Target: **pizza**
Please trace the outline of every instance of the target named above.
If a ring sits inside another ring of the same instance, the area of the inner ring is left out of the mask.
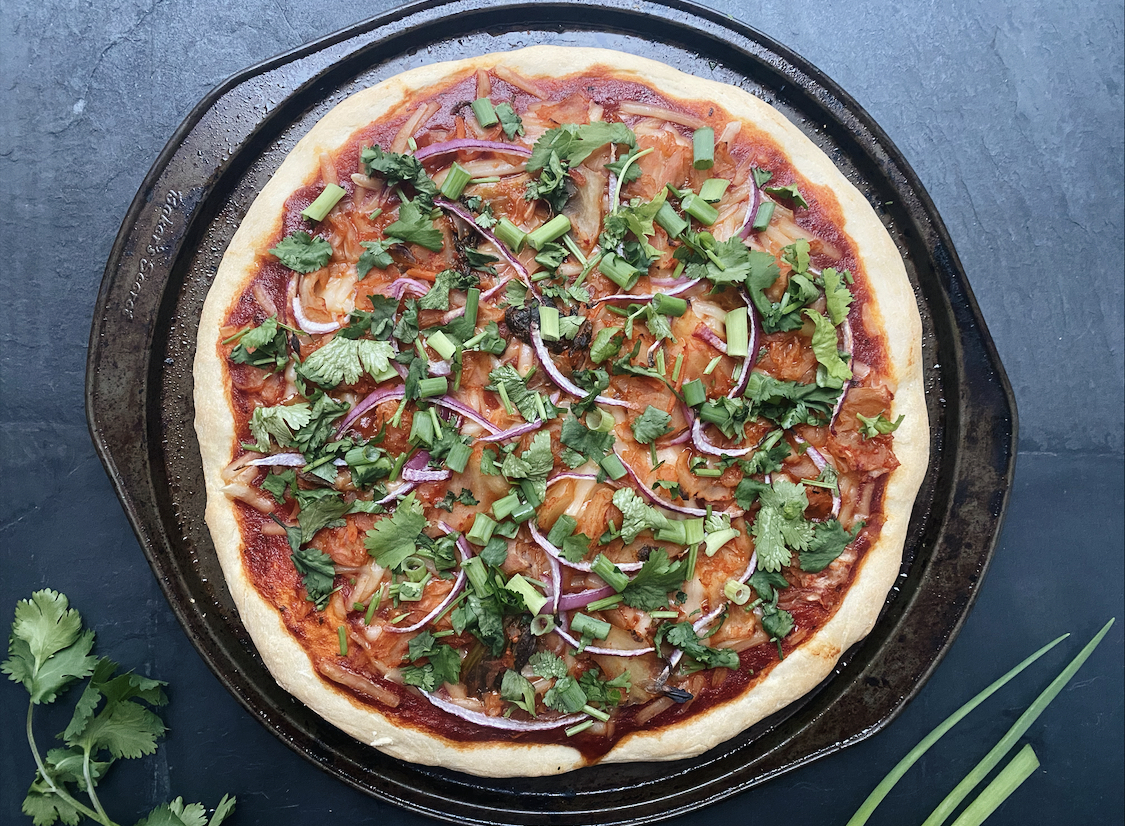
[[[416,68],[357,93],[329,111],[293,149],[247,211],[214,277],[201,318],[195,367],[196,426],[207,486],[207,521],[232,597],[259,654],[279,684],[329,722],[394,758],[488,776],[546,776],[601,762],[679,759],[701,754],[809,693],[873,626],[899,571],[909,516],[929,458],[919,314],[900,254],[870,205],[808,138],[774,109],[746,92],[627,54],[545,46]]]

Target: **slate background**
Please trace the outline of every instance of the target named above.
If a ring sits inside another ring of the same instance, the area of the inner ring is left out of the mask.
[[[1010,509],[983,593],[951,652],[921,694],[885,732],[850,749],[673,823],[717,824],[737,820],[842,823],[899,757],[957,706],[1036,646],[1067,630],[1075,636],[947,736],[901,782],[872,823],[918,823],[1003,732],[1074,652],[1112,615],[1120,619],[1099,650],[1028,734],[1043,766],[989,822],[1121,823],[1123,812],[1123,433],[1123,12],[1121,0],[1004,2],[897,0],[744,3],[713,0],[707,4],[768,34],[810,60],[858,100],[897,144],[930,193],[952,236],[1015,389],[1021,424],[1020,452]],[[345,821],[417,825],[431,821],[369,799],[307,764],[252,719],[207,670],[172,617],[90,444],[83,410],[83,380],[90,319],[105,261],[125,211],[155,156],[195,103],[219,82],[244,67],[396,6],[392,2],[160,0],[4,0],[0,5],[0,453],[0,613],[6,626],[15,601],[46,585],[64,591],[98,634],[98,652],[170,683],[169,736],[154,757],[119,767],[105,784],[107,809],[125,824],[174,794],[214,804],[225,791],[240,796],[234,824],[287,824],[340,815]],[[34,769],[22,732],[27,697],[17,685],[0,684],[0,822],[29,822],[18,809]],[[41,746],[65,724],[47,710],[38,729]]]

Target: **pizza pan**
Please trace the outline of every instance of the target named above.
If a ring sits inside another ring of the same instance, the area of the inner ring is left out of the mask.
[[[1016,419],[1013,395],[950,239],[930,199],[897,148],[852,98],[803,59],[760,33],[708,10],[676,0],[570,0],[558,3],[457,0],[409,5],[251,68],[222,84],[194,109],[155,162],[126,216],[107,265],[94,318],[87,370],[87,409],[91,434],[151,566],[179,620],[203,658],[237,699],[294,750],[357,789],[427,815],[458,823],[647,824],[706,805],[874,734],[896,716],[936,666],[957,633],[982,583],[1008,498],[1015,455]],[[829,679],[803,700],[698,758],[675,762],[596,767],[553,778],[490,780],[394,761],[326,724],[279,688],[259,660],[230,600],[203,520],[204,485],[193,425],[191,366],[201,305],[229,239],[258,191],[300,137],[332,106],[359,89],[416,65],[541,43],[611,48],[657,59],[690,73],[744,87],[779,108],[830,156],[873,205],[901,251],[922,313],[932,462],[913,512],[901,575],[871,636],[847,652]]]

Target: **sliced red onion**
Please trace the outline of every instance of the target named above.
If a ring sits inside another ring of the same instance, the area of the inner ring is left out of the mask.
[[[301,330],[311,335],[318,334],[326,334],[340,329],[342,324],[338,322],[324,323],[315,322],[309,319],[305,314],[300,300],[299,291],[294,293],[292,301],[292,307],[294,316]]]
[[[547,375],[558,387],[566,392],[579,398],[584,398],[587,393],[564,376],[554,363],[541,337],[538,325],[533,323],[530,327],[531,341],[534,350]],[[635,409],[635,405],[626,401],[598,395],[595,399],[598,404]]]
[[[562,583],[562,577],[561,568],[556,558],[548,554],[547,559],[551,574],[551,582],[548,583],[551,593],[551,616],[558,615],[561,597]]]
[[[611,649],[592,646],[587,646],[582,650],[586,653],[597,655],[628,657],[635,657],[651,653],[655,650],[652,646],[638,649]],[[552,630],[566,641],[577,649],[580,647],[580,642],[567,632],[557,626]]]
[[[532,294],[538,296],[538,292],[531,283],[529,272],[519,260],[508,250],[507,246],[488,229],[477,224],[471,212],[460,204],[439,197],[434,199],[435,205],[459,217],[466,222],[479,234],[492,243],[500,254],[517,273]]]
[[[466,579],[465,571],[461,567],[450,591],[440,604],[436,607],[420,621],[409,626],[401,627],[389,624],[383,626],[384,630],[393,633],[405,633],[417,631],[442,614],[445,610],[459,594],[464,587]],[[473,555],[470,547],[463,537],[459,536],[456,544],[463,562]],[[454,533],[453,529],[444,522],[438,522],[438,526],[447,534]]]
[[[414,151],[414,157],[420,161],[432,157],[451,152],[464,151],[488,151],[506,154],[513,154],[530,157],[531,149],[516,144],[467,138],[459,138],[432,144]]]
[[[253,466],[273,466],[296,467],[302,467],[307,463],[301,453],[279,453],[248,461],[246,464]]]
[[[752,174],[749,182],[750,188],[750,193],[747,210],[743,225],[737,233],[738,237],[744,240],[753,232],[753,222],[761,202],[761,192]]]
[[[647,487],[636,472],[618,453],[614,451],[626,470],[629,478],[637,490],[654,504],[670,511],[692,516],[706,516],[706,510],[675,504],[660,497],[652,490]]]
[[[405,277],[401,277],[393,281],[389,289],[389,294],[400,300],[407,293],[411,293],[420,297],[425,295],[429,289],[428,285],[418,280]]]
[[[690,407],[689,407],[681,401],[679,403],[686,422],[686,427],[681,433],[667,443],[668,446],[683,444],[691,440],[692,425],[694,421],[694,413]]]
[[[492,287],[481,294],[480,300],[486,302],[490,300],[502,289],[509,283],[512,277],[510,274],[502,278]]]
[[[435,481],[443,481],[449,479],[453,473],[448,469],[433,470],[435,469],[421,470],[416,470],[408,468],[404,468],[402,472],[402,477],[404,480],[417,482],[421,483]]]
[[[403,497],[404,497],[418,486],[419,482],[406,482],[406,483],[376,502],[377,505],[384,505]]]
[[[692,438],[695,448],[701,452],[718,457],[726,456],[733,457],[740,457],[748,454],[755,448],[721,448],[707,440],[703,433],[703,423],[701,419],[696,419],[692,426]]]
[[[806,445],[806,453],[819,471],[823,472],[828,463],[825,458],[816,447],[810,444],[800,436],[794,432],[792,435],[797,443]],[[841,498],[838,493],[832,492],[832,510],[831,515],[833,519],[838,516],[842,505]]]
[[[485,442],[499,442],[518,437],[541,429],[545,423],[541,420],[535,420],[535,421],[519,425],[509,429],[480,438],[478,441]]]
[[[742,396],[748,384],[749,376],[757,360],[762,336],[762,324],[758,312],[745,288],[739,288],[739,294],[747,306],[749,339],[747,355],[744,360],[735,386],[728,394],[728,398],[736,398]]]
[[[616,294],[599,298],[592,302],[591,306],[608,301],[627,300],[639,303],[651,302],[657,294],[634,295],[630,294]],[[670,289],[663,290],[662,294],[669,296],[676,296],[686,292],[702,280],[697,278],[686,281],[678,280],[672,280],[672,284],[679,284]],[[654,279],[650,282],[659,287],[661,285],[656,282],[667,283],[667,279]]]
[[[591,572],[592,562],[570,562],[563,557],[561,550],[554,546],[537,528],[533,520],[529,520],[527,524],[534,541],[545,551],[559,563],[573,569],[585,572]],[[617,563],[617,567],[624,572],[638,571],[643,566],[643,562]]]
[[[694,337],[705,342],[723,354],[727,354],[727,345],[710,327],[705,324],[701,324],[692,332]]]
[[[535,720],[529,721],[515,720],[501,716],[492,716],[479,712],[468,710],[457,704],[439,697],[433,693],[422,691],[421,693],[436,707],[463,720],[485,727],[514,731],[537,731],[548,730],[572,725],[588,718],[584,713],[573,714],[548,720]]]
[[[592,474],[579,473],[562,471],[557,474],[549,478],[547,482],[548,489],[557,482],[566,480],[585,481],[596,480],[598,475]]]
[[[431,376],[448,376],[452,374],[452,368],[448,361],[431,361],[429,364],[428,371]]]
[[[693,623],[693,630],[698,634],[709,626],[716,618],[722,614],[729,604],[729,602],[723,602],[709,613]],[[747,566],[742,574],[737,581],[742,584],[746,583],[756,570],[757,559],[755,550],[752,554]]]
[[[557,609],[565,612],[582,608],[593,602],[613,595],[617,591],[611,586],[607,585],[600,588],[590,589],[562,596],[559,600]]]
[[[337,438],[343,433],[361,416],[369,410],[387,400],[400,399],[405,396],[405,386],[399,386],[392,388],[377,389],[368,395],[353,408],[336,429]],[[398,363],[392,360],[392,364]]]
[[[847,392],[850,387],[852,382],[849,380],[844,382],[838,399],[835,405],[829,421],[829,428],[830,432],[835,433],[835,425],[844,401]],[[840,329],[843,339],[844,350],[849,354],[849,358],[851,357],[854,345],[852,330],[849,320],[845,317],[841,324]]]
[[[446,395],[430,400],[435,404],[461,415],[477,424],[492,434],[500,432],[498,428],[481,415],[479,412],[450,396]]]

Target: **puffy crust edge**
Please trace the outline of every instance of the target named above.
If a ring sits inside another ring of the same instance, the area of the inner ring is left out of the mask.
[[[221,471],[229,461],[236,434],[229,403],[230,383],[219,352],[218,331],[228,311],[254,274],[256,260],[276,238],[286,197],[316,174],[320,152],[337,150],[360,127],[391,112],[417,92],[444,81],[502,64],[529,77],[559,77],[601,66],[613,74],[652,85],[671,98],[714,101],[733,115],[764,131],[785,150],[795,169],[809,182],[830,189],[840,204],[844,231],[854,243],[870,284],[869,313],[881,321],[887,342],[891,378],[897,385],[892,414],[907,416],[895,436],[895,452],[901,464],[890,476],[884,495],[884,523],[877,541],[867,552],[852,585],[834,616],[747,693],[671,727],[633,733],[616,744],[601,762],[620,762],[679,759],[701,754],[808,693],[830,674],[842,653],[869,633],[898,574],[913,503],[928,463],[929,439],[922,370],[920,316],[899,252],[868,202],[810,139],[768,104],[733,86],[692,76],[657,62],[610,50],[538,46],[513,52],[492,54],[412,69],[351,96],[326,114],[290,153],[252,205],[225,254],[208,295],[201,318],[195,363],[196,429],[203,461],[207,495],[206,518],[231,595],[262,659],[281,687],[345,732],[395,758],[491,777],[550,775],[586,765],[579,751],[563,745],[532,745],[498,741],[462,743],[400,725],[393,714],[360,704],[319,677],[302,646],[288,633],[278,612],[257,592],[242,568],[242,545],[233,504],[222,492]]]

